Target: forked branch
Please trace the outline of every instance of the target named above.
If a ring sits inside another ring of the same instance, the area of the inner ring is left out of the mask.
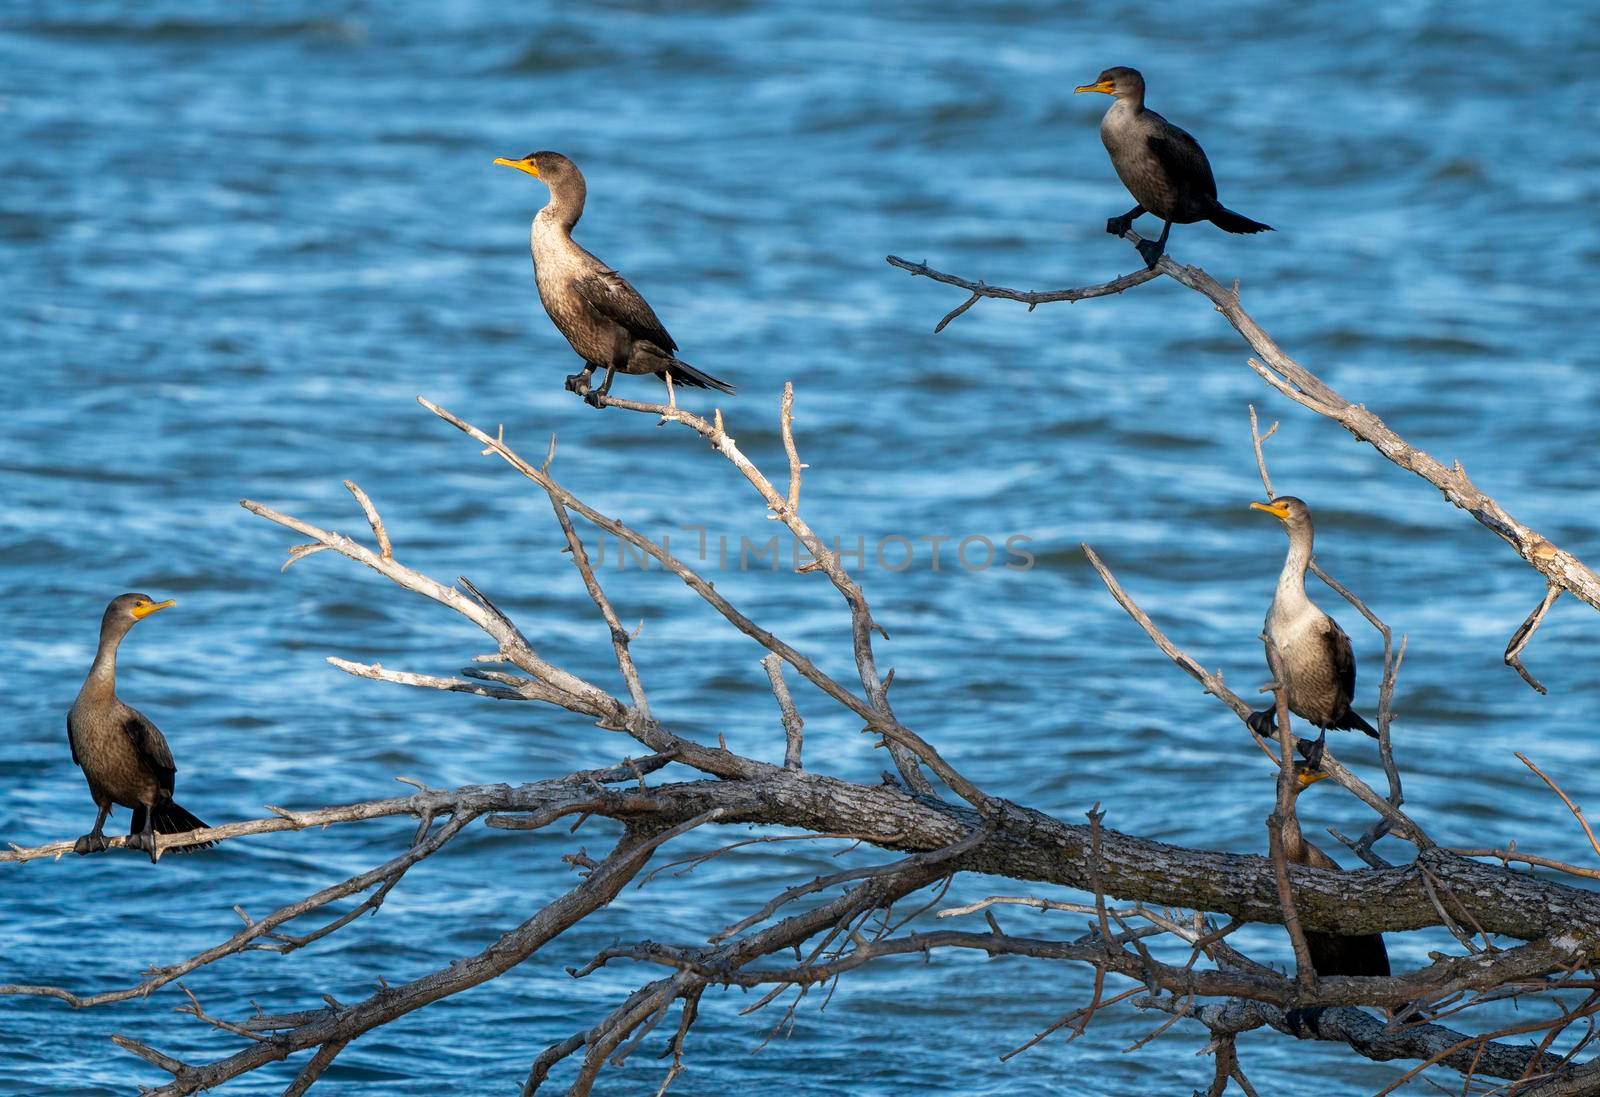
[[[1518,520],[1472,482],[1458,460],[1450,467],[1405,440],[1365,406],[1352,403],[1284,352],[1260,325],[1243,309],[1237,289],[1225,287],[1200,268],[1181,265],[1165,254],[1145,277],[1126,276],[1102,287],[1044,292],[1008,290],[976,283],[889,255],[888,263],[907,272],[970,291],[974,297],[944,320],[944,324],[982,297],[1010,299],[1034,305],[1051,300],[1076,300],[1124,291],[1162,274],[1207,298],[1238,332],[1257,357],[1249,360],[1250,367],[1271,387],[1297,403],[1339,424],[1392,462],[1431,483],[1451,502],[1501,538],[1554,589],[1568,591],[1594,608],[1600,609],[1600,577],[1588,565]],[[1508,649],[1506,663],[1516,669],[1521,652],[1543,614],[1537,611],[1517,631]],[[1123,237],[1136,245],[1143,239],[1130,229]],[[1524,673],[1531,686],[1538,686]]]

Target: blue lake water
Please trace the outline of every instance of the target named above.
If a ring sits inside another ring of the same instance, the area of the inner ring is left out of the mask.
[[[1242,285],[1245,304],[1288,351],[1564,547],[1600,563],[1600,400],[1594,287],[1600,276],[1600,31],[1587,4],[1520,12],[1489,4],[1092,6],[972,2],[535,6],[157,2],[0,7],[0,344],[9,396],[0,446],[0,580],[4,585],[0,838],[26,845],[81,834],[94,812],[62,731],[107,599],[127,589],[179,600],[123,647],[121,693],[162,725],[179,760],[178,799],[210,822],[400,793],[396,775],[440,785],[542,778],[619,759],[631,745],[562,712],[353,680],[326,665],[330,655],[449,675],[485,648],[469,624],[328,553],[278,573],[292,536],[236,506],[247,495],[324,526],[366,534],[341,479],[357,480],[381,506],[401,559],[446,581],[469,575],[555,660],[620,692],[608,645],[539,492],[413,402],[422,393],[536,456],[559,434],[558,477],[593,505],[654,533],[764,542],[774,528],[742,478],[690,436],[617,411],[594,413],[560,387],[577,362],[536,304],[525,235],[544,188],[489,162],[540,147],[564,150],[586,170],[591,198],[577,237],[635,281],[695,364],[741,387],[721,405],[741,446],[778,474],[777,400],[793,379],[809,521],[869,553],[862,579],[884,626],[898,712],[985,789],[1074,820],[1098,800],[1114,828],[1197,846],[1259,851],[1272,776],[1234,718],[1164,659],[1104,593],[1077,546],[1088,540],[1178,643],[1247,694],[1266,676],[1256,636],[1284,549],[1274,522],[1245,508],[1259,494],[1245,407],[1283,422],[1268,450],[1276,485],[1316,509],[1320,559],[1408,638],[1394,734],[1412,809],[1437,838],[1592,859],[1578,827],[1511,752],[1525,749],[1584,803],[1600,796],[1594,611],[1563,598],[1526,656],[1551,693],[1537,697],[1499,659],[1543,585],[1490,533],[1333,425],[1278,398],[1245,366],[1245,347],[1201,298],[1167,281],[1076,306],[982,303],[935,337],[932,324],[963,295],[886,267],[888,252],[1006,285],[1046,288],[1100,282],[1137,265],[1103,221],[1128,207],[1095,132],[1107,100],[1070,92],[1112,63],[1143,68],[1152,106],[1195,133],[1211,154],[1225,203],[1279,231],[1244,239],[1201,225],[1174,229],[1171,254]],[[710,992],[674,1093],[1187,1093],[1210,1078],[1200,1030],[1183,1023],[1134,1056],[1122,1051],[1161,1020],[1119,1006],[1071,1046],[1058,1037],[1003,1064],[997,1057],[1087,998],[1088,970],[942,954],[869,966],[757,1053],[782,1009],[742,1018],[743,993]],[[258,916],[395,854],[414,824],[393,820],[249,840],[154,867],[126,855],[0,867],[0,980],[113,989],[232,934],[236,903]],[[838,862],[829,843],[753,847],[623,897],[504,980],[405,1018],[346,1049],[323,1083],[329,1093],[513,1092],[540,1048],[598,1019],[654,971],[616,966],[576,984],[562,970],[616,939],[694,940]],[[472,831],[407,877],[376,916],[296,955],[234,957],[185,981],[213,1014],[316,1007],[325,992],[348,1002],[478,950],[573,882],[558,856],[613,833],[594,823],[579,834]],[[658,714],[679,730],[775,759],[783,743],[754,647],[669,575],[614,567],[606,575]],[[183,995],[171,986],[147,1000],[79,1013],[43,999],[0,999],[0,1092],[127,1093],[165,1077],[109,1043],[120,1032],[199,1062],[236,1045],[173,1011]],[[729,562],[717,588],[848,681],[848,620],[823,581]],[[1290,1092],[1312,1071],[1322,1092],[1376,1092],[1399,1068],[1258,1032],[1241,1040],[1242,1063],[1263,1092]],[[810,767],[873,781],[887,759],[810,687],[799,690]],[[964,537],[1025,538],[1031,569],[952,567],[951,548]],[[1330,789],[1302,803],[1308,832],[1365,825],[1361,806]],[[1374,709],[1378,640],[1329,594],[1361,657],[1361,706]],[[655,1037],[601,1091],[654,1092]],[[278,1065],[224,1091],[280,1093],[296,1067]],[[1416,933],[1389,946],[1403,968],[1449,939]],[[899,536],[917,553],[904,571],[880,566],[872,547]],[[1019,931],[1076,934],[1074,920],[1011,914]],[[1344,758],[1376,775],[1369,744],[1339,739]],[[1280,931],[1249,937],[1267,958],[1288,957]],[[962,878],[956,899],[1020,887]],[[656,395],[653,379],[621,378],[620,395]]]

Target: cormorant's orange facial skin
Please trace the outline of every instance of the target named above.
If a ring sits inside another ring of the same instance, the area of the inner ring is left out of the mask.
[[[1092,84],[1075,87],[1075,93],[1094,92],[1106,94],[1114,94],[1114,82],[1108,78],[1103,78]]]
[[[1328,775],[1319,769],[1313,770],[1297,765],[1295,775],[1299,788],[1304,789],[1319,781],[1326,779]]]
[[[143,602],[136,605],[129,611],[134,620],[139,620],[154,613],[175,605],[175,600],[170,599],[159,603]]]
[[[1286,521],[1290,515],[1287,507],[1281,504],[1271,503],[1251,502],[1250,507],[1270,514],[1282,521]]]

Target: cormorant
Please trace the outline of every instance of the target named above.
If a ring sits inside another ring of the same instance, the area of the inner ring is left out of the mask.
[[[1357,670],[1350,640],[1336,622],[1308,600],[1304,579],[1312,557],[1313,527],[1308,506],[1298,498],[1281,495],[1271,503],[1251,502],[1251,508],[1267,512],[1282,521],[1289,538],[1289,549],[1265,623],[1266,642],[1278,649],[1288,709],[1323,731],[1315,748],[1324,742],[1327,729],[1359,730],[1377,739],[1379,733],[1351,708]],[[1275,707],[1253,714],[1248,724],[1255,733],[1269,739],[1275,735]],[[1320,753],[1312,756],[1312,762],[1320,762]]]
[[[1129,213],[1107,220],[1107,232],[1119,236],[1128,231],[1134,219],[1147,211],[1163,219],[1164,226],[1158,241],[1141,241],[1137,247],[1152,270],[1162,254],[1172,225],[1208,221],[1231,233],[1244,234],[1271,231],[1271,226],[1251,220],[1219,204],[1216,185],[1206,154],[1191,135],[1144,105],[1145,82],[1137,70],[1119,66],[1103,71],[1093,84],[1076,87],[1075,93],[1098,92],[1116,97],[1101,122],[1100,133],[1118,176],[1138,203]]]
[[[113,803],[132,809],[129,847],[148,851],[153,863],[156,859],[155,834],[177,834],[208,826],[172,800],[176,767],[169,747],[160,730],[145,716],[116,697],[115,656],[122,639],[140,619],[176,604],[171,600],[155,603],[147,594],[126,593],[110,601],[103,616],[97,654],[67,718],[68,741],[73,761],[82,768],[99,812],[92,831],[76,840],[75,851],[81,855],[108,848],[102,829]],[[179,853],[209,847],[210,842],[171,850]]]
[[[1317,976],[1387,976],[1391,974],[1385,943],[1381,934],[1342,935],[1311,931],[1303,931],[1313,968]],[[1329,855],[1303,837],[1296,812],[1291,811],[1281,831],[1285,856],[1289,863],[1332,871],[1344,871]],[[1310,762],[1297,760],[1294,764],[1295,778],[1294,790],[1296,799],[1307,787],[1328,776]],[[1287,1018],[1292,1028],[1303,1030],[1314,1027],[1324,1009],[1320,1008],[1287,1010]]]
[[[677,345],[648,304],[626,279],[575,242],[570,234],[583,213],[587,187],[579,168],[563,154],[539,150],[519,159],[497,158],[494,163],[525,172],[546,183],[552,197],[532,221],[530,243],[539,295],[551,320],[585,362],[583,372],[566,377],[567,390],[581,393],[596,408],[609,390],[616,373],[670,375],[674,383],[734,393],[734,387],[674,357]],[[598,391],[590,389],[590,377],[597,368],[607,372]]]

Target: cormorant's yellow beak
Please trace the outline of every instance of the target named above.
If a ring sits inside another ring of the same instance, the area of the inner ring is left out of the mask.
[[[136,606],[130,611],[132,616],[137,620],[148,616],[156,612],[175,605],[175,600],[171,599],[157,603],[147,603]]]
[[[1102,80],[1094,84],[1075,87],[1075,94],[1087,92],[1095,92],[1107,94],[1114,94],[1114,83],[1110,80]]]
[[[510,167],[528,174],[536,178],[540,177],[539,172],[535,164],[527,160],[514,160],[506,158],[497,158],[492,162],[497,165]]]
[[[1279,504],[1271,503],[1251,502],[1250,507],[1270,514],[1285,522],[1289,515],[1288,508]]]

